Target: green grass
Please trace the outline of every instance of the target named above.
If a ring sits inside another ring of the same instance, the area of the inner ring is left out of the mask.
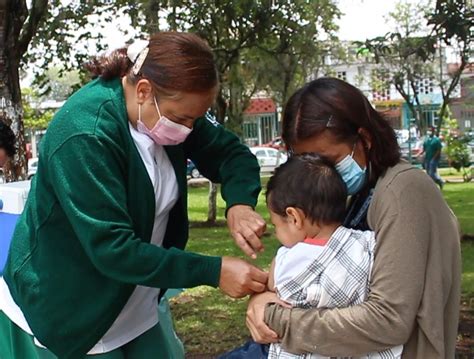
[[[179,337],[183,340],[187,353],[198,354],[217,354],[233,348],[242,343],[250,337],[245,324],[246,299],[235,300],[227,297],[218,290],[207,287],[200,287],[187,290],[182,294],[171,301],[172,309],[176,327]],[[226,227],[215,227],[211,228],[190,228],[190,238],[187,250],[194,252],[211,255],[225,255],[246,258],[234,243]],[[446,184],[443,193],[447,201],[458,217],[463,233],[474,235],[474,183]],[[465,296],[474,295],[474,242],[466,241],[462,243],[463,259],[463,292]],[[200,188],[191,188],[189,198],[189,213],[191,221],[205,221],[207,217],[207,204],[208,186]],[[268,234],[263,239],[265,250],[254,263],[261,268],[267,269],[279,245],[273,234],[273,228],[269,225]],[[264,204],[264,196],[260,195],[259,204],[256,209],[265,219],[269,223],[269,217]],[[225,205],[219,195],[218,204],[218,220],[224,220]]]
[[[443,190],[443,194],[446,200],[458,218],[461,228],[463,234],[474,235],[474,181],[469,183],[460,183],[446,184]]]
[[[464,241],[461,248],[462,252],[462,263],[463,267],[462,282],[462,293],[463,297],[468,298],[472,298],[474,295],[474,241],[470,240],[471,241]]]

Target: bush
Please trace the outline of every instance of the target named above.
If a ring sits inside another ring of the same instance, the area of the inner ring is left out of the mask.
[[[446,127],[443,131],[446,144],[446,152],[450,166],[454,167],[458,171],[462,171],[464,182],[470,182],[472,179],[472,173],[470,170],[470,151],[468,145],[470,137],[459,133],[456,119],[445,119]]]

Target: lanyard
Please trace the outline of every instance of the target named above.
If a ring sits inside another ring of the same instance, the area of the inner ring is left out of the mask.
[[[356,198],[351,205],[344,221],[344,226],[350,228],[359,229],[368,229],[367,219],[367,215],[368,211],[373,195],[374,190],[372,187],[360,206],[358,206],[362,199],[363,198]]]

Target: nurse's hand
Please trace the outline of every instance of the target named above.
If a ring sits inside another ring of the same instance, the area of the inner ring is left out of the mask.
[[[268,279],[268,273],[265,272],[241,259],[230,257],[223,257],[222,262],[219,286],[224,293],[233,298],[240,298],[250,294],[263,292],[266,288],[266,284]]]
[[[260,238],[264,233],[266,229],[266,224],[263,218],[249,206],[245,205],[234,205],[227,211],[227,221],[229,229],[236,243],[242,250],[246,254],[253,259],[257,258],[256,252],[260,252],[264,250],[264,248]]]

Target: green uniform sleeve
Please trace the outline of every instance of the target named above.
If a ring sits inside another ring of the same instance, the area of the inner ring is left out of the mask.
[[[212,120],[212,115],[206,113],[206,117],[198,119],[195,124],[194,129],[185,144],[186,155],[193,161],[201,173],[213,182],[222,184],[222,196],[226,203],[227,209],[237,204],[243,204],[255,207],[257,203],[258,195],[261,189],[260,182],[260,170],[258,162],[254,155],[250,151],[247,146],[243,145],[237,137],[216,122]]]
[[[120,157],[124,154],[115,144],[93,135],[79,135],[69,139],[50,156],[48,171],[54,192],[76,235],[92,263],[102,274],[115,280],[132,284],[163,288],[177,288],[204,285],[218,286],[222,258],[198,255],[173,248],[165,249],[143,241],[135,234],[132,221],[127,211],[127,194],[125,182],[125,161]]]

